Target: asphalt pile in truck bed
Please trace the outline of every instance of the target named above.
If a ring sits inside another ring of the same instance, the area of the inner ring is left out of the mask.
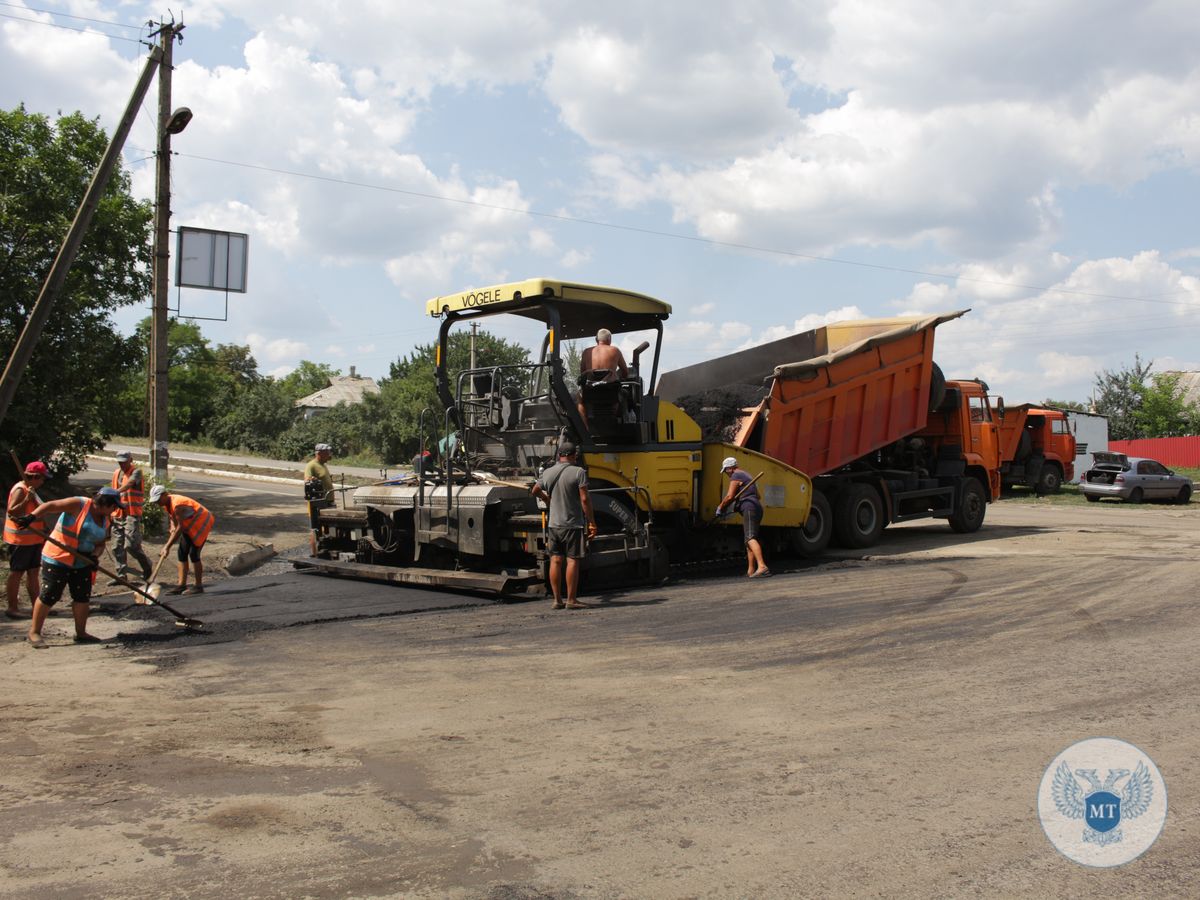
[[[746,409],[756,407],[763,397],[763,388],[751,385],[732,385],[727,387],[714,389],[678,398],[675,403],[700,426],[704,440],[730,442],[736,437],[740,421]]]

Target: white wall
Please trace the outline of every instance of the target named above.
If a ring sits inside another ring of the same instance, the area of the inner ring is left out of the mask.
[[[1067,415],[1077,442],[1077,453],[1075,463],[1075,475],[1073,482],[1077,484],[1083,472],[1093,466],[1092,456],[1094,452],[1108,450],[1108,419],[1104,416],[1087,413],[1068,411]]]

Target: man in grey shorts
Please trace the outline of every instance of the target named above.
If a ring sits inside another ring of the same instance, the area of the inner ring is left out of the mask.
[[[572,443],[564,441],[559,445],[559,462],[544,472],[531,489],[535,496],[549,505],[547,550],[550,555],[550,569],[549,578],[554,598],[553,609],[578,609],[587,608],[591,605],[578,601],[579,561],[586,553],[585,528],[589,539],[597,534],[594,512],[590,501],[586,471],[576,464],[577,451]],[[560,583],[564,558],[567,599],[563,603]]]

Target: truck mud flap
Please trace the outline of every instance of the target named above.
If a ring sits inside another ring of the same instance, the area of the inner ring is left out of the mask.
[[[304,557],[293,561],[295,568],[303,570],[314,570],[322,574],[366,580],[430,587],[489,592],[499,595],[512,596],[523,594],[535,587],[537,595],[541,595],[542,577],[536,569],[517,569],[512,572],[496,573],[461,571],[414,567],[393,567],[338,560]]]

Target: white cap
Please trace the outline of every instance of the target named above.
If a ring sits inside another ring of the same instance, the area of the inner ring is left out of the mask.
[[[332,452],[332,446],[326,443],[317,443],[314,448],[316,452]]]
[[[157,503],[167,491],[163,485],[153,485],[149,494],[149,501],[152,503]]]
[[[736,458],[732,457],[726,457],[723,461],[721,466],[722,470],[737,466],[737,462]]]

